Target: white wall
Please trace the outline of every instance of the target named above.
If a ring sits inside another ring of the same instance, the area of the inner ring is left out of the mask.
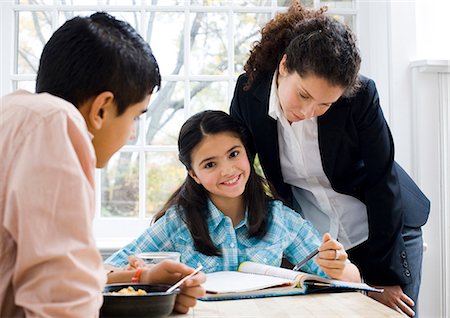
[[[386,4],[388,31],[387,41],[388,53],[388,65],[379,67],[387,69],[389,88],[385,97],[389,102],[388,117],[396,145],[396,158],[411,175],[430,199],[432,205],[429,221],[424,227],[424,240],[429,245],[424,255],[422,285],[419,301],[419,317],[448,317],[450,300],[449,259],[450,212],[448,206],[450,188],[449,184],[448,168],[450,164],[448,151],[450,136],[448,136],[448,105],[445,101],[450,93],[449,82],[444,72],[449,69],[444,61],[438,61],[440,68],[426,66],[434,61],[427,60],[412,65],[412,62],[421,59],[450,59],[449,21],[450,1],[432,0],[409,1],[380,1]]]
[[[421,59],[440,59],[450,60],[450,0],[417,0],[367,1],[361,0],[359,5],[362,12],[370,12],[369,23],[359,22],[358,26],[366,29],[363,33],[369,37],[359,39],[363,60],[362,72],[375,80],[379,90],[383,111],[392,131],[396,147],[396,159],[414,179],[429,198],[432,204],[429,222],[424,227],[424,240],[429,245],[424,255],[422,287],[419,299],[419,317],[450,317],[450,250],[450,224],[449,197],[450,189],[449,128],[445,126],[450,121],[445,101],[450,93],[450,81],[443,72],[449,68],[444,61],[438,61],[441,67],[438,73],[436,67],[412,67],[412,62]],[[425,65],[434,61],[423,61],[418,64]]]
[[[428,245],[423,264],[423,280],[420,301],[421,308],[420,312],[422,317],[450,317],[450,208],[449,204],[450,196],[450,152],[450,116],[450,96],[450,21],[449,23],[450,2],[446,0],[416,0],[417,10],[417,21],[416,25],[417,41],[417,61],[412,64],[413,91],[415,104],[413,110],[415,115],[414,122],[414,133],[417,138],[413,155],[416,161],[414,171],[424,191],[428,194],[432,204],[429,222],[423,227],[424,239]]]
[[[422,189],[428,196],[431,201],[431,210],[429,220],[423,228],[424,241],[428,244],[424,257],[422,287],[420,301],[421,311],[421,317],[450,317],[450,279],[449,275],[450,259],[450,204],[449,200],[450,186],[450,61],[420,60],[412,64],[413,75],[414,111],[414,133],[415,145],[414,149],[415,173],[416,179],[420,182]]]
[[[429,221],[424,227],[424,239],[428,244],[423,266],[423,281],[420,301],[422,317],[446,317],[450,316],[450,221],[450,178],[449,174],[450,164],[449,154],[450,142],[449,128],[450,122],[449,111],[450,79],[450,21],[449,17],[450,5],[449,0],[416,0],[417,10],[417,21],[416,25],[417,41],[417,62],[412,64],[413,78],[414,109],[415,116],[414,123],[415,133],[417,137],[414,156],[416,160],[415,171],[424,191],[428,193],[432,203]]]
[[[450,60],[450,1],[446,0],[416,0],[417,6],[417,21],[416,25],[417,39],[417,60],[428,59],[438,59]]]

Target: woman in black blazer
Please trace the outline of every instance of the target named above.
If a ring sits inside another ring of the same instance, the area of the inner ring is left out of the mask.
[[[414,182],[394,160],[394,144],[389,128],[382,113],[375,84],[372,80],[359,75],[360,58],[353,34],[345,25],[324,14],[325,9],[311,12],[295,1],[286,13],[279,14],[263,28],[261,40],[254,46],[244,69],[246,73],[239,77],[229,113],[247,126],[253,136],[255,148],[266,176],[286,202],[299,211],[322,232],[333,232],[348,251],[350,258],[360,269],[366,282],[385,289],[385,293],[369,295],[400,312],[414,316],[419,290],[422,259],[422,237],[421,226],[426,222],[431,204]]]

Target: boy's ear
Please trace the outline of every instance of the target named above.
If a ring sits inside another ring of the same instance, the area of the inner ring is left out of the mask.
[[[94,97],[90,101],[90,108],[88,104],[86,118],[89,126],[96,130],[100,130],[104,123],[106,116],[114,116],[116,111],[114,100],[114,96],[112,92],[105,91]]]
[[[189,170],[188,173],[194,180],[197,184],[201,184],[200,181],[193,170]]]

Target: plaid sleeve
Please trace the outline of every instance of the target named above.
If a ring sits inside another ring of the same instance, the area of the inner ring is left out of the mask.
[[[297,264],[313,251],[321,245],[321,237],[317,230],[313,226],[310,222],[302,218],[300,214],[283,205],[282,208],[288,235],[291,242],[285,250],[284,254],[292,264]],[[313,259],[304,264],[301,269],[302,271],[318,275],[324,277],[328,277],[326,275]]]
[[[104,263],[118,268],[122,268],[128,264],[128,256],[138,254],[144,252],[149,252],[168,251],[173,250],[173,242],[171,239],[181,227],[181,219],[176,214],[175,210],[172,208],[167,211],[165,215],[147,229],[137,238],[121,249],[117,251],[104,261]]]

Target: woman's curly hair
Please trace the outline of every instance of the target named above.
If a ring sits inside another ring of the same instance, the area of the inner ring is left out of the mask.
[[[244,88],[248,90],[259,76],[273,74],[277,68],[283,56],[287,56],[286,65],[289,73],[296,72],[301,76],[314,75],[325,79],[332,84],[345,88],[344,96],[351,96],[359,87],[358,73],[360,68],[361,59],[356,44],[356,38],[350,29],[344,24],[325,14],[328,8],[324,7],[317,10],[307,9],[302,6],[299,1],[295,0],[286,12],[277,14],[274,18],[265,25],[261,31],[261,40],[256,42],[250,52],[250,56],[244,67],[248,80]]]

